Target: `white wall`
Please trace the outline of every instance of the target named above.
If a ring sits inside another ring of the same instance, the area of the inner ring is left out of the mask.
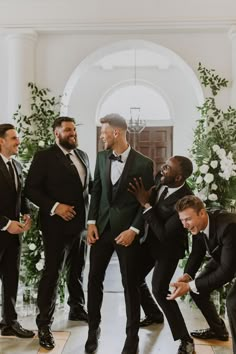
[[[99,32],[82,33],[77,31],[48,33],[41,30],[38,33],[36,52],[36,64],[35,71],[37,84],[41,87],[49,87],[54,95],[62,94],[69,79],[76,67],[85,61],[88,56],[92,56],[97,50],[123,40],[144,40],[170,49],[186,62],[189,67],[197,74],[197,68],[199,60],[209,68],[215,68],[217,73],[228,79],[231,79],[231,43],[226,30],[193,30],[189,31],[183,30],[174,31],[170,30],[164,31],[157,31],[153,30],[135,33],[122,33],[118,30]],[[88,152],[94,167],[96,151],[96,128],[94,122],[97,106],[102,94],[117,81],[117,77],[103,72],[102,76],[92,71],[85,71],[79,79],[72,96],[68,113],[78,118],[84,124],[79,128],[80,142],[80,147]],[[185,154],[191,145],[192,131],[197,117],[196,106],[198,102],[191,86],[183,71],[174,71],[168,73],[172,79],[168,81],[165,71],[159,72],[155,79],[151,74],[150,79],[163,89],[169,99],[174,110],[174,153]],[[0,70],[1,78],[0,82],[1,112],[0,121],[4,121],[4,116],[7,111],[7,99],[6,95],[7,79],[6,75],[7,67],[6,52],[3,39],[4,33],[0,39]],[[226,89],[221,95],[220,104],[224,107],[230,103],[230,89]],[[119,73],[119,80],[126,77],[124,71]]]

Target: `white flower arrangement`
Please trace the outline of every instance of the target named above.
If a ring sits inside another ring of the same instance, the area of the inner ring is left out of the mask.
[[[194,133],[194,138],[193,145],[190,151],[194,166],[193,176],[190,180],[195,193],[204,201],[207,206],[218,206],[226,208],[232,205],[236,205],[236,143],[236,110],[230,107],[224,112],[216,107],[214,98],[220,89],[227,86],[227,80],[219,78],[219,76],[214,74],[214,70],[210,70],[203,68],[200,63],[198,71],[201,73],[202,85],[210,87],[213,97],[208,97],[202,106],[198,108],[201,115]]]

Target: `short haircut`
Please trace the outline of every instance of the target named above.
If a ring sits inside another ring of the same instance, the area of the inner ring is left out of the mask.
[[[2,124],[0,124],[0,137],[3,138],[5,137],[7,131],[12,129],[16,129],[15,128],[12,124],[6,123]]]
[[[181,156],[177,155],[172,157],[177,160],[179,163],[181,170],[182,176],[186,179],[191,176],[191,175],[193,171],[193,165],[190,159],[184,156]]]
[[[61,127],[62,123],[65,122],[71,122],[75,124],[75,119],[70,117],[64,116],[63,116],[56,118],[54,121],[52,127],[54,132],[57,127]]]
[[[101,118],[100,121],[103,125],[103,123],[108,123],[110,126],[123,129],[123,130],[127,130],[127,124],[125,118],[120,115],[116,113],[111,113]]]
[[[205,209],[205,206],[202,200],[199,198],[193,195],[189,195],[187,196],[186,196],[177,201],[175,208],[177,212],[181,212],[188,208],[190,208],[194,210],[197,214],[201,211],[199,210]]]

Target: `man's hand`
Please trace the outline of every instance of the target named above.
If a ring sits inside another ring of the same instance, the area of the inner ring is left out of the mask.
[[[136,234],[136,232],[131,229],[129,229],[120,233],[115,239],[116,243],[123,246],[127,247],[131,245],[135,238]]]
[[[133,183],[130,182],[129,185],[128,191],[134,195],[140,204],[144,207],[145,204],[149,202],[152,190],[156,187],[154,186],[152,186],[149,190],[145,190],[142,179],[140,176],[137,180],[135,177]]]
[[[172,293],[167,295],[167,300],[173,300],[177,298],[178,297],[182,296],[187,293],[190,289],[190,287],[188,283],[184,282],[176,282],[171,284],[170,285],[170,286],[175,288],[175,289]]]
[[[31,225],[32,221],[31,223],[31,218],[29,214],[24,214],[22,217],[22,218],[24,222],[24,232],[28,231],[30,229]]]
[[[87,242],[89,245],[93,245],[99,238],[98,229],[97,231],[97,226],[94,224],[90,224],[88,225],[87,236]]]
[[[75,217],[76,213],[74,209],[74,206],[72,206],[65,204],[59,203],[56,208],[54,212],[54,213],[62,218],[66,221],[70,221],[71,220]]]
[[[183,282],[187,283],[193,280],[189,274],[186,273],[184,274],[176,280],[178,281],[176,282]]]
[[[10,223],[10,224],[7,229],[7,231],[11,234],[19,234],[24,232],[25,231],[24,228],[24,224],[23,224],[18,221],[12,220]]]

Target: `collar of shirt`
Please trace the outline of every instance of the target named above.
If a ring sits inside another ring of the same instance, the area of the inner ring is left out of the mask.
[[[210,228],[209,217],[208,215],[208,220],[206,228],[203,230],[200,231],[203,232],[209,240],[209,230]]]
[[[73,155],[75,155],[74,150],[73,149],[68,151],[69,150],[67,150],[64,148],[59,144],[56,145],[62,150],[62,152],[66,155],[69,153]]]
[[[0,155],[2,158],[5,164],[8,164],[6,163],[12,160],[10,159],[6,158],[4,155],[0,153]]]
[[[168,187],[168,192],[166,196],[166,198],[168,197],[175,192],[184,186],[184,184],[181,185],[181,186],[173,188],[169,187],[165,185],[162,185],[159,191],[158,195],[160,196],[165,188]]]
[[[127,159],[131,149],[131,148],[130,144],[127,149],[121,154],[120,155],[123,163],[125,163]],[[119,156],[114,150],[113,153],[115,156]]]

